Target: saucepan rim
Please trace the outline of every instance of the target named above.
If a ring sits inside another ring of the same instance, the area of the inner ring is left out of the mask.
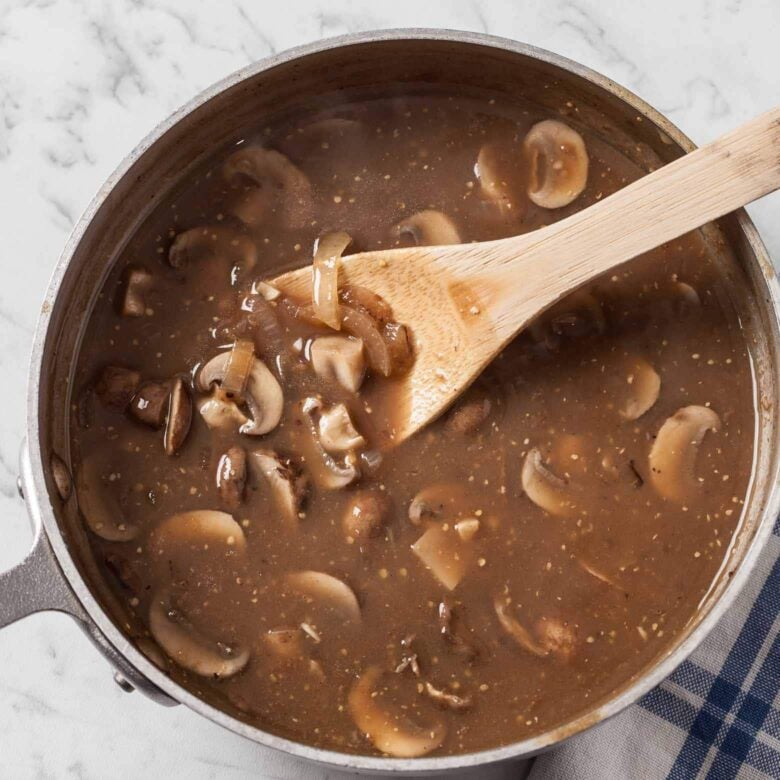
[[[52,314],[68,265],[95,214],[114,188],[140,158],[177,123],[217,95],[243,81],[286,62],[338,48],[392,41],[435,41],[491,48],[533,58],[579,76],[619,99],[658,126],[675,143],[689,152],[695,145],[666,118],[634,94],[604,76],[572,60],[520,42],[473,32],[413,28],[364,32],[313,42],[269,57],[233,73],[196,96],[159,125],[127,157],[103,185],[75,227],[54,270],[35,332],[28,379],[27,429],[32,493],[26,499],[34,504],[29,511],[38,513],[62,572],[87,614],[115,650],[143,675],[172,698],[222,726],[267,747],[277,749],[299,758],[343,769],[377,773],[437,773],[452,769],[473,767],[536,754],[620,712],[667,677],[687,657],[715,625],[744,585],[771,531],[780,501],[776,477],[768,480],[762,516],[747,550],[728,585],[700,623],[670,653],[598,708],[562,726],[535,737],[496,748],[460,755],[399,759],[338,752],[317,748],[272,734],[238,720],[205,702],[167,676],[130,643],[92,594],[66,544],[48,496],[40,437],[41,390],[48,357],[45,347]],[[777,320],[780,309],[780,288],[765,249],[753,225],[743,210],[735,218],[755,257],[770,297],[769,305]]]

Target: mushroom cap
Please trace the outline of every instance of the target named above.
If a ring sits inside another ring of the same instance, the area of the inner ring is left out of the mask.
[[[412,758],[425,755],[441,745],[446,735],[446,727],[441,721],[435,721],[429,725],[419,725],[402,712],[389,712],[382,708],[376,695],[377,684],[381,681],[382,673],[381,668],[373,666],[367,669],[351,688],[348,697],[348,707],[353,719],[360,730],[365,733],[378,750],[395,757],[404,758]]]
[[[246,550],[246,539],[243,529],[230,514],[216,510],[193,510],[172,515],[165,519],[150,535],[149,548],[160,557],[170,555],[172,551],[186,547],[202,550],[206,546],[210,553],[243,554]]]
[[[281,386],[264,362],[256,358],[251,371],[247,388],[246,403],[252,414],[252,419],[240,427],[240,432],[251,435],[263,435],[274,429],[281,421],[284,405],[284,398]]]
[[[307,480],[300,470],[288,459],[282,459],[274,452],[270,450],[256,450],[250,453],[250,458],[257,470],[267,483],[272,493],[274,501],[286,522],[297,527],[300,508],[307,488]]]
[[[177,377],[172,381],[164,438],[164,448],[167,455],[173,455],[182,447],[190,429],[192,417],[192,401],[189,393],[181,377]]]
[[[334,381],[350,392],[355,393],[359,390],[365,375],[366,364],[362,339],[339,335],[318,337],[312,341],[309,352],[312,366],[317,376],[326,381]]]
[[[549,649],[535,639],[533,635],[513,616],[509,612],[509,608],[505,599],[501,596],[497,596],[494,600],[494,608],[500,624],[506,632],[519,646],[537,657],[545,657],[550,653]]]
[[[473,559],[474,551],[472,547],[463,541],[459,533],[449,526],[445,531],[445,526],[433,525],[410,547],[414,553],[431,572],[442,585],[451,591],[455,589],[465,574]]]
[[[452,220],[442,212],[436,210],[428,209],[416,213],[398,223],[394,229],[399,236],[404,235],[410,235],[418,246],[448,245],[461,243],[460,233]]]
[[[580,134],[565,124],[556,120],[545,120],[536,124],[530,129],[523,142],[523,150],[527,160],[530,173],[527,192],[532,202],[541,207],[549,209],[559,208],[568,205],[579,196],[586,186],[589,160],[585,144]]]
[[[218,388],[213,391],[212,395],[199,402],[198,408],[201,415],[209,428],[221,430],[232,430],[243,425],[248,422],[247,418],[243,415],[234,402],[226,399]]]
[[[366,445],[366,440],[356,429],[345,403],[339,403],[331,406],[320,413],[318,426],[320,441],[324,449],[331,454],[341,454],[361,448]]]
[[[496,145],[489,143],[483,145],[478,152],[477,160],[474,166],[474,173],[479,182],[483,198],[493,203],[502,214],[511,210],[513,206],[513,200],[511,196],[511,188],[501,173],[500,168],[500,161]]]
[[[103,483],[103,472],[109,467],[98,453],[93,453],[82,460],[76,476],[76,491],[79,509],[91,531],[102,538],[114,542],[126,542],[136,537],[139,531],[138,526],[127,522],[118,500]]]
[[[72,480],[70,472],[64,461],[56,453],[52,453],[50,459],[50,467],[52,478],[56,487],[61,499],[65,502],[69,500],[72,493]]]
[[[223,453],[218,462],[216,473],[216,483],[217,491],[224,505],[233,510],[237,510],[243,501],[246,483],[246,452],[241,446],[232,446]]]
[[[342,517],[342,526],[348,539],[357,540],[363,540],[380,536],[389,518],[390,503],[386,495],[378,490],[361,490],[351,495]]]
[[[253,268],[257,261],[257,248],[253,240],[247,235],[226,225],[209,225],[190,229],[176,236],[169,250],[168,259],[171,266],[175,268],[183,268],[193,263],[198,263],[226,261],[231,265],[239,266],[244,272]]]
[[[166,654],[179,665],[201,676],[213,678],[225,678],[241,672],[248,662],[250,655],[248,650],[234,648],[207,637],[193,627],[186,618],[171,607],[170,591],[164,590],[155,594],[152,598],[149,611],[149,627],[153,637]]]
[[[456,483],[439,482],[428,485],[417,493],[410,503],[408,510],[409,521],[414,525],[419,525],[424,519],[447,520],[465,515],[474,510],[468,499],[468,493],[462,484]]]
[[[356,455],[352,452],[347,453],[340,463],[322,445],[318,423],[319,413],[323,405],[320,397],[312,396],[304,399],[299,406],[303,419],[309,426],[311,437],[304,445],[310,450],[311,456],[308,460],[313,478],[318,485],[329,490],[339,489],[347,486],[359,478],[361,474]]]
[[[248,220],[248,224],[256,224],[263,221],[268,212],[277,207],[282,208],[282,217],[288,227],[302,228],[310,220],[313,206],[312,188],[308,177],[281,152],[257,146],[241,147],[229,157],[223,167],[223,176],[230,184],[239,185],[242,179],[250,181],[261,191],[249,194],[252,199],[252,208],[235,212],[239,218]]]
[[[279,424],[283,413],[284,401],[283,391],[280,384],[262,360],[255,357],[250,371],[244,400],[252,416],[251,420],[245,417],[239,428],[240,432],[249,435],[262,435],[271,431]],[[200,370],[197,380],[197,386],[202,391],[207,391],[215,384],[221,384],[230,360],[230,351],[224,351],[210,359]],[[223,405],[230,404],[238,412],[236,405],[232,401],[211,398],[218,403],[208,405],[200,404],[200,412],[206,419],[206,413],[216,424],[210,427],[222,427],[225,419],[233,418],[237,420],[237,415]]]
[[[640,357],[630,358],[627,364],[627,375],[626,380],[629,390],[628,394],[619,410],[620,415],[627,420],[633,421],[645,414],[656,402],[660,394],[661,380],[659,375],[650,363]]]
[[[323,572],[308,570],[297,572],[292,572],[287,575],[286,581],[293,590],[340,613],[345,619],[355,622],[359,622],[361,617],[361,609],[354,591],[343,581],[333,576]]]
[[[665,420],[658,433],[649,454],[650,479],[655,489],[663,498],[682,504],[691,499],[701,488],[701,484],[694,474],[700,445],[707,431],[718,431],[720,427],[720,419],[715,411],[705,406],[691,405],[680,409],[673,415]]]
[[[539,448],[533,448],[527,454],[521,471],[521,481],[523,489],[530,500],[542,509],[551,514],[558,516],[569,516],[575,508],[572,498],[572,487],[561,479],[544,466]]]

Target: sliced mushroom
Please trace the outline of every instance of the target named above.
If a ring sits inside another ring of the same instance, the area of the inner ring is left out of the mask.
[[[348,391],[355,393],[359,390],[365,375],[366,365],[362,340],[346,336],[321,336],[313,340],[310,347],[311,364],[316,374],[325,381],[334,381]]]
[[[149,627],[153,637],[167,655],[179,665],[201,676],[213,678],[226,678],[241,672],[248,662],[250,655],[248,650],[218,641],[205,636],[194,628],[181,611],[172,606],[170,593],[164,590],[154,595],[151,601],[149,616]]]
[[[339,402],[320,412],[318,426],[320,441],[324,449],[331,454],[341,454],[361,448],[366,445],[366,440],[356,429],[345,404]]]
[[[450,591],[455,589],[465,574],[473,559],[474,551],[469,545],[465,544],[454,529],[433,525],[410,547],[415,554],[439,581],[443,585]]]
[[[392,756],[402,758],[412,758],[425,755],[441,745],[446,735],[446,726],[441,722],[436,720],[426,725],[421,725],[411,720],[402,710],[392,711],[380,706],[381,699],[379,684],[383,674],[379,667],[369,667],[353,686],[348,695],[348,704],[349,710],[358,728],[365,733],[377,749]]]
[[[386,495],[377,490],[363,490],[353,494],[350,498],[342,519],[342,526],[348,539],[360,541],[379,536],[383,531],[389,519],[390,503]]]
[[[170,394],[170,385],[166,382],[147,382],[140,387],[132,399],[129,411],[136,419],[154,429],[158,429],[162,427],[165,421],[168,410]]]
[[[269,302],[277,301],[282,294],[280,290],[272,285],[264,281],[255,281],[252,285],[252,293],[262,295],[265,300]]]
[[[192,416],[192,402],[188,391],[181,377],[176,377],[172,383],[170,395],[169,408],[164,437],[164,448],[167,455],[174,455],[184,443],[190,428]]]
[[[418,246],[447,245],[460,243],[461,239],[457,228],[452,220],[442,212],[428,209],[418,212],[398,223],[395,229],[399,236],[408,235],[413,239]]]
[[[240,432],[249,435],[263,435],[274,429],[280,422],[283,410],[284,398],[280,384],[263,362],[259,358],[254,358],[249,373],[244,400],[252,417],[239,427]],[[210,360],[201,370],[198,376],[198,388],[206,392],[213,384],[220,384],[224,381],[233,350],[219,354]],[[223,419],[229,415],[224,413],[218,416]],[[221,403],[229,403],[228,399],[222,398]],[[203,405],[199,410],[204,414]],[[237,416],[231,411],[230,416]],[[212,412],[212,407],[206,411]]]
[[[494,608],[500,624],[510,637],[522,648],[538,657],[546,657],[550,651],[547,647],[535,639],[533,635],[513,616],[509,612],[509,606],[506,599],[501,596],[497,596],[494,600]]]
[[[304,173],[299,169],[283,154],[275,150],[254,146],[250,146],[238,150],[229,157],[223,168],[223,173],[226,180],[233,185],[240,184],[242,177],[252,182],[260,190],[254,193],[254,208],[251,225],[264,220],[268,212],[280,207],[283,220],[288,227],[295,228],[303,227],[311,220],[313,201],[311,183]]]
[[[555,350],[560,346],[560,339],[575,340],[594,334],[602,334],[606,329],[606,320],[601,303],[590,291],[585,290],[573,293],[567,296],[540,319],[532,324],[532,334],[537,342],[543,342],[548,349]]]
[[[572,626],[558,618],[544,617],[537,621],[535,628],[540,643],[551,654],[562,660],[568,660],[574,652],[575,646],[575,635]]]
[[[123,316],[134,317],[141,317],[145,316],[147,309],[145,295],[152,288],[153,278],[152,274],[146,268],[130,266],[125,272],[123,301],[121,311]]]
[[[175,268],[184,268],[191,264],[225,261],[231,266],[235,266],[245,272],[251,270],[257,262],[257,247],[250,237],[226,225],[217,225],[194,228],[177,235],[169,250],[168,259],[171,266]]]
[[[707,431],[717,432],[720,427],[720,419],[716,412],[706,406],[692,405],[680,409],[663,423],[654,442],[649,455],[650,479],[654,487],[662,497],[681,504],[692,498],[701,487],[702,480],[696,479],[695,470],[699,447]]]
[[[235,403],[227,399],[221,389],[217,387],[212,391],[212,395],[201,401],[198,408],[201,415],[209,428],[226,431],[233,430],[246,424],[249,420],[241,412]]]
[[[103,472],[106,467],[105,461],[97,454],[92,454],[84,459],[77,470],[76,487],[79,508],[90,530],[100,537],[113,542],[124,542],[132,539],[139,533],[139,528],[125,519],[123,511],[117,499],[104,483]]]
[[[484,199],[493,203],[501,213],[505,213],[512,209],[513,204],[509,185],[500,172],[500,162],[497,148],[492,144],[485,144],[480,148],[474,168],[474,173],[479,182],[482,195]]]
[[[586,435],[570,433],[557,434],[550,450],[547,471],[555,473],[565,485],[569,480],[587,478],[590,474],[595,456],[598,449]]]
[[[467,493],[464,487],[457,483],[435,483],[424,488],[418,492],[410,503],[408,511],[408,516],[413,525],[420,525],[424,519],[434,519],[438,520],[454,518],[468,511]]]
[[[300,409],[309,426],[311,434],[311,446],[316,455],[309,461],[313,467],[312,474],[319,485],[329,490],[343,488],[350,484],[360,477],[360,472],[357,455],[353,452],[348,452],[341,461],[337,461],[324,447],[320,439],[320,430],[319,426],[320,414],[323,405],[321,400],[317,397],[307,397],[301,404]]]
[[[304,638],[301,629],[297,628],[279,628],[270,630],[265,633],[263,637],[266,647],[274,656],[278,660],[289,662],[299,660],[304,657],[305,653],[304,646]]]
[[[480,527],[480,520],[476,518],[468,518],[456,522],[454,526],[455,530],[463,541],[471,541],[479,531]]]
[[[554,209],[568,205],[579,196],[586,186],[589,160],[583,139],[577,132],[563,123],[555,120],[545,120],[534,125],[524,139],[523,148],[529,170],[528,195],[532,202],[543,208]]]
[[[659,396],[661,384],[660,377],[653,367],[645,360],[641,358],[633,358],[628,362],[626,381],[630,392],[619,410],[620,415],[626,420],[636,420],[648,411],[656,402]]]
[[[354,592],[348,585],[338,578],[323,572],[309,570],[289,573],[286,578],[288,585],[295,591],[338,612],[343,618],[355,622],[360,621],[361,615],[360,605]]]
[[[51,475],[58,493],[64,502],[68,501],[72,493],[72,481],[70,471],[64,462],[56,453],[52,453],[50,460]]]
[[[675,275],[672,280],[672,290],[675,296],[676,309],[678,314],[685,315],[698,311],[701,307],[701,300],[699,295],[695,288],[688,283],[680,281]]]
[[[138,388],[140,381],[140,373],[134,370],[115,366],[107,366],[102,372],[95,386],[95,393],[104,405],[121,411],[127,408]]]
[[[426,695],[442,707],[454,710],[464,710],[470,708],[473,703],[472,697],[468,695],[461,696],[434,686],[428,680],[424,684],[424,691]]]
[[[325,451],[321,449],[322,460],[324,468],[315,472],[318,478],[318,483],[323,487],[329,490],[335,490],[343,488],[355,482],[361,475],[357,457],[352,452],[346,455],[342,462],[337,461]]]
[[[152,552],[160,557],[168,556],[176,549],[192,548],[200,550],[206,549],[216,554],[223,553],[231,555],[242,554],[246,551],[246,539],[243,529],[229,513],[215,510],[193,510],[172,515],[167,518],[151,533],[149,545]]]
[[[246,452],[242,447],[232,446],[222,455],[218,463],[216,477],[217,490],[222,501],[230,510],[237,510],[243,501],[246,482]]]
[[[301,508],[307,493],[308,481],[305,475],[290,459],[281,458],[271,450],[257,450],[250,453],[250,459],[258,471],[267,482],[276,505],[285,520],[293,526],[297,526]]]
[[[576,506],[573,501],[573,491],[572,486],[552,473],[544,466],[540,452],[536,447],[527,453],[522,469],[521,480],[523,490],[531,501],[544,510],[556,516],[566,516],[572,513]]]

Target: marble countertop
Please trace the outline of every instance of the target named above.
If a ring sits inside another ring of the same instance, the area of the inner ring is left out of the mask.
[[[293,0],[282,5],[241,0],[217,3],[157,0],[0,0],[0,269],[0,369],[6,378],[0,389],[0,512],[3,526],[0,571],[21,560],[30,542],[26,513],[15,489],[17,454],[24,432],[26,362],[36,315],[53,266],[77,217],[106,177],[134,145],[164,117],[207,85],[255,59],[313,39],[373,28],[425,26],[476,30],[516,38],[578,60],[624,84],[664,112],[697,142],[703,143],[778,102],[780,5],[774,0],[659,0],[651,5],[610,0],[445,0],[376,2]],[[245,777],[320,778],[326,773],[263,750],[208,723],[182,707],[167,710],[136,694],[124,694],[111,680],[111,670],[68,617],[44,613],[7,627],[0,635],[0,759],[3,776],[17,778]],[[780,194],[749,208],[771,252],[780,259]],[[520,767],[504,767],[494,776],[519,777]]]

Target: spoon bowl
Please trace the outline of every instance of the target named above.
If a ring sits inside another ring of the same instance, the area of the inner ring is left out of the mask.
[[[719,139],[659,169],[584,210],[544,228],[517,237],[477,243],[395,249],[350,255],[342,259],[341,281],[366,287],[383,298],[392,308],[395,318],[412,329],[416,360],[403,380],[393,426],[389,432],[392,442],[399,443],[440,415],[473,381],[513,337],[550,306],[594,278],[631,259],[758,198],[780,187],[780,106]],[[312,271],[307,267],[279,276],[273,283],[284,293],[299,299],[311,297]]]

